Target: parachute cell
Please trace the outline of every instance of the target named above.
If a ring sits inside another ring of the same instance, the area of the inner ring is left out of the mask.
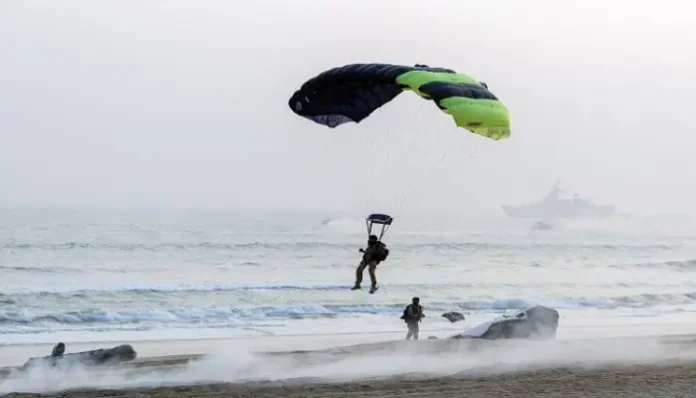
[[[292,96],[289,101],[290,108],[298,115],[331,128],[350,122],[359,123],[376,110],[392,100],[403,91],[412,91],[424,99],[431,100],[444,112],[452,116],[456,125],[476,134],[496,140],[510,137],[510,124],[508,110],[488,88],[486,84],[464,74],[457,73],[453,70],[422,65],[410,66],[371,63],[373,64],[352,64],[328,70],[308,80]]]

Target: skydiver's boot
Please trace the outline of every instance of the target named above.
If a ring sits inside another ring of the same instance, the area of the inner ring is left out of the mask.
[[[359,284],[355,284],[351,289],[352,290],[356,290],[361,289],[361,286]]]

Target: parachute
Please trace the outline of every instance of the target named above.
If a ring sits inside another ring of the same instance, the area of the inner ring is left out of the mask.
[[[308,80],[291,97],[288,104],[294,113],[320,124],[333,128],[349,122],[358,123],[405,91],[411,91],[427,100],[432,100],[439,109],[452,116],[456,125],[476,134],[495,140],[504,139],[510,137],[510,120],[508,111],[504,104],[489,90],[487,85],[467,75],[461,74],[449,69],[420,65],[410,66],[374,63],[368,64],[351,64],[330,69]]]

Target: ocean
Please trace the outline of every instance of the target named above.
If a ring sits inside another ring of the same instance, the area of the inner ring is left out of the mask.
[[[365,271],[363,291],[349,291],[366,237],[364,220],[359,215],[335,217],[320,215],[238,214],[219,212],[52,210],[25,209],[0,211],[0,345],[34,343],[219,338],[250,336],[320,335],[406,331],[399,315],[414,295],[420,297],[426,316],[422,328],[425,334],[449,335],[500,315],[536,304],[551,306],[561,313],[560,335],[567,326],[579,330],[586,325],[611,325],[636,330],[643,324],[687,325],[696,310],[696,234],[690,227],[651,220],[623,220],[600,223],[567,223],[551,231],[531,231],[531,222],[516,222],[502,218],[486,221],[433,216],[410,220],[407,216],[397,217],[385,240],[391,252],[389,259],[378,267],[379,292],[368,294],[369,276]],[[440,314],[458,310],[468,318],[462,323],[449,323]]]

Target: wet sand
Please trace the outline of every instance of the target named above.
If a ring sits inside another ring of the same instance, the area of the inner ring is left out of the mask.
[[[283,397],[305,398],[372,397],[522,397],[669,397],[696,396],[696,362],[676,365],[642,366],[588,370],[559,369],[485,377],[456,377],[421,379],[396,378],[348,383],[315,383],[299,381],[246,383],[242,384],[213,384],[189,386],[151,388],[128,390],[82,390],[66,391],[53,395],[25,394],[12,394],[7,397],[54,397],[73,398],[114,397],[143,398],[147,397],[174,398],[192,397],[209,398],[236,397],[278,398]]]

